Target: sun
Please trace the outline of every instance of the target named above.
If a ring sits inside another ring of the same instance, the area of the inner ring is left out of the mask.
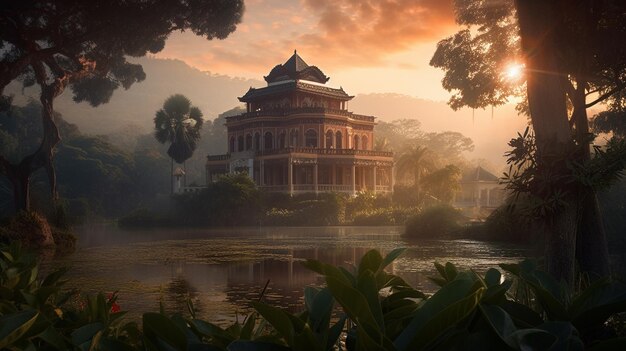
[[[524,65],[519,63],[509,63],[511,64],[507,65],[504,71],[504,75],[507,79],[512,80],[519,80],[522,76],[524,72]]]

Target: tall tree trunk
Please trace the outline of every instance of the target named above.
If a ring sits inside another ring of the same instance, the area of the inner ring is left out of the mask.
[[[515,0],[519,23],[521,41],[526,63],[528,103],[537,146],[537,171],[543,174],[559,175],[567,171],[564,157],[568,149],[572,147],[566,102],[566,78],[560,71],[554,29],[559,27],[559,0]],[[570,284],[574,281],[577,217],[577,203],[571,194],[565,205],[561,206],[548,217],[543,219],[546,239],[545,260],[547,269],[556,279],[563,280]],[[553,182],[545,197],[562,185]]]
[[[171,194],[172,196],[174,193],[174,178],[173,171],[174,173],[173,163],[173,159],[171,156],[171,162],[170,177],[169,175],[170,180]]]
[[[602,221],[601,212],[595,189],[581,186],[578,198],[578,207],[579,213],[578,218],[576,259],[581,273],[585,273],[595,276],[603,277],[610,275],[610,265],[606,232]],[[574,107],[572,117],[576,127],[576,137],[579,149],[578,157],[583,164],[591,160],[590,144],[591,139],[586,106],[585,94],[586,82],[582,79],[576,78],[577,84],[576,88],[570,88],[569,95]]]
[[[13,192],[15,208],[16,212],[24,210],[29,212],[30,208],[29,193],[30,195],[30,179],[32,174],[40,168],[44,168],[47,174],[53,200],[57,200],[56,183],[56,177],[53,162],[54,150],[60,139],[59,131],[54,120],[53,101],[60,92],[62,85],[57,83],[50,85],[41,84],[40,100],[42,105],[41,118],[42,118],[43,130],[42,140],[37,150],[32,154],[25,157],[17,164],[12,164],[4,158],[0,156],[0,170],[9,180],[13,186]]]

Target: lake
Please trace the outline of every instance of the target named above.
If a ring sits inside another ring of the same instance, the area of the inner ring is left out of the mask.
[[[384,254],[397,247],[407,247],[408,251],[389,268],[419,290],[430,292],[436,287],[426,278],[436,273],[432,262],[453,262],[459,266],[483,272],[499,263],[514,263],[529,255],[529,249],[518,245],[464,240],[429,240],[407,241],[400,235],[404,227],[293,227],[206,229],[172,229],[122,230],[111,224],[81,226],[77,231],[78,242],[76,251],[68,256],[44,259],[43,266],[45,270],[66,266],[70,267],[68,287],[80,289],[85,292],[118,292],[118,302],[124,310],[131,310],[130,318],[137,318],[142,312],[157,311],[162,300],[168,312],[185,311],[188,296],[192,299],[202,318],[219,323],[233,320],[247,310],[247,302],[258,299],[268,279],[269,284],[264,296],[264,301],[296,311],[301,310],[303,303],[303,288],[308,285],[322,286],[323,281],[318,275],[302,267],[301,261],[311,258],[334,264],[347,266],[353,264],[370,249],[378,249]]]

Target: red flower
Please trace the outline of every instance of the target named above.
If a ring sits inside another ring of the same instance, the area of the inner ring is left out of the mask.
[[[117,297],[115,293],[107,293],[107,302],[111,304],[110,311],[112,313],[116,313],[121,311],[121,309],[120,305],[116,303]]]

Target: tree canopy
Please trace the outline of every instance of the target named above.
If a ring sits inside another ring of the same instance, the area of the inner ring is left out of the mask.
[[[623,92],[626,87],[626,41],[614,39],[626,36],[626,3],[619,0],[594,1],[590,0],[575,1],[557,0],[536,1],[528,0],[488,1],[455,0],[457,22],[467,27],[453,36],[440,41],[430,64],[445,71],[443,86],[454,94],[450,100],[450,107],[457,109],[463,106],[478,108],[502,104],[519,92],[524,99],[522,110],[529,114],[534,132],[532,140],[536,147],[526,149],[535,152],[531,169],[527,163],[523,165],[528,187],[538,210],[552,202],[550,216],[543,215],[547,240],[546,251],[548,271],[572,283],[575,262],[573,258],[575,251],[581,271],[598,273],[604,275],[608,273],[608,255],[593,182],[578,177],[571,170],[585,168],[600,174],[605,170],[597,169],[598,161],[592,159],[589,145],[593,138],[590,132],[587,109],[603,101],[613,112],[624,106]],[[505,68],[510,64],[524,65],[523,73],[518,80],[505,73]],[[623,154],[608,157],[623,164],[626,158]],[[514,143],[525,145],[524,137],[520,136]],[[618,146],[608,151],[624,150]],[[520,148],[512,153],[524,152]]]
[[[12,163],[0,155],[0,172],[8,177],[13,184],[17,209],[28,209],[28,186],[30,176],[36,169],[46,168],[53,195],[56,191],[56,180],[53,161],[53,151],[60,139],[58,130],[53,117],[53,100],[67,88],[71,88],[75,102],[85,101],[94,106],[108,102],[117,87],[128,89],[131,85],[144,79],[145,75],[140,65],[129,63],[126,57],[136,57],[161,51],[170,32],[188,30],[207,39],[224,38],[233,31],[241,20],[244,8],[242,0],[217,0],[208,2],[196,0],[125,0],[89,1],[71,0],[47,1],[9,0],[0,4],[0,96],[9,83],[18,79],[26,86],[37,84],[41,90],[43,133],[40,146],[35,152],[25,157],[18,163]],[[2,106],[7,106],[7,99],[3,97]]]
[[[168,98],[164,103],[163,108],[157,111],[154,119],[155,127],[155,138],[161,143],[169,142],[168,155],[178,163],[182,163],[192,156],[197,146],[198,141],[200,138],[200,131],[203,125],[202,112],[196,107],[191,105],[191,101],[186,97],[177,93]]]

